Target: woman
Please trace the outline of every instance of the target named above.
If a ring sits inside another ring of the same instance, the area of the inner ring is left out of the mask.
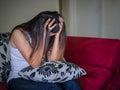
[[[45,57],[48,61],[54,61],[63,60],[63,57],[65,45],[65,34],[66,36],[65,29],[65,24],[63,19],[61,15],[56,12],[46,11],[40,13],[31,20],[25,23],[21,24],[17,26],[12,30],[9,42],[10,44],[11,65],[11,71],[8,80],[8,86],[9,90],[51,90],[80,90],[80,88],[79,84],[75,81],[72,80],[70,81],[59,84],[57,83],[48,83],[36,82],[28,80],[22,79],[18,74],[19,71],[26,67],[30,65],[31,67],[35,68],[41,65]]]

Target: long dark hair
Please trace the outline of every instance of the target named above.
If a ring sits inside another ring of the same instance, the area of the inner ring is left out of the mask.
[[[13,28],[12,32],[16,29],[20,29],[24,34],[29,33],[27,34],[31,37],[31,41],[33,42],[30,43],[34,51],[36,50],[36,46],[38,49],[41,45],[42,39],[43,41],[44,26],[45,23],[48,18],[55,18],[55,23],[57,23],[57,26],[51,31],[53,32],[57,32],[59,29],[59,17],[63,17],[56,11],[44,11],[40,13],[39,14],[29,21],[16,26],[16,27]],[[64,51],[65,45],[65,39],[66,41],[65,37],[66,35],[65,26],[65,22],[63,22],[63,29],[60,34],[60,39],[59,39],[61,51]],[[46,36],[45,45],[44,53],[46,53],[48,49],[48,47],[51,48],[53,44],[54,40],[54,36],[51,36],[51,38],[48,34],[48,30],[46,30],[47,32]]]

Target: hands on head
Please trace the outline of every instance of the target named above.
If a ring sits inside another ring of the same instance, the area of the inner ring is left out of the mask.
[[[63,21],[64,21],[62,17],[59,16],[58,24],[57,22],[56,24],[56,19],[54,18],[48,18],[45,23],[44,26],[44,30],[46,33],[47,28],[49,30],[48,33],[49,31],[49,36],[59,35],[63,28]],[[55,28],[58,29],[60,30],[53,31],[54,28],[57,27],[57,24],[59,28]]]
[[[60,34],[63,29],[63,25],[64,21],[62,17],[59,16],[57,20],[55,19],[57,18],[48,18],[45,23],[44,26],[44,32],[48,32],[48,34],[44,34],[48,36],[46,37],[51,37],[51,39],[48,40],[50,40],[47,47],[50,46],[50,49],[49,47],[47,52],[46,52],[48,60],[50,61],[55,60],[60,60],[60,59],[62,55],[62,50],[60,49],[61,45],[60,47],[60,40],[59,42],[60,36]],[[55,36],[55,39],[54,37],[52,38],[52,36]]]

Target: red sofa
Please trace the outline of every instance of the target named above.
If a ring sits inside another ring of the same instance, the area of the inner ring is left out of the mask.
[[[116,39],[99,38],[87,37],[68,37],[67,40],[65,53],[65,57],[67,61],[73,62],[83,68],[87,71],[87,75],[85,76],[80,77],[78,80],[80,83],[83,90],[120,90],[120,40]]]
[[[116,39],[99,38],[87,37],[78,37],[68,36],[67,39],[66,47],[65,52],[65,57],[67,61],[73,62],[83,68],[87,71],[87,75],[83,76],[79,78],[78,79],[79,83],[80,83],[83,90],[120,90],[120,40]],[[7,90],[7,86],[6,83],[0,83],[0,90]]]

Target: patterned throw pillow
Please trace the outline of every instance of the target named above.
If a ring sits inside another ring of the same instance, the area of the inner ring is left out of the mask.
[[[59,82],[64,82],[70,80],[75,79],[83,75],[86,75],[86,71],[82,68],[81,68],[78,66],[72,63],[64,61],[55,61],[53,62],[46,62],[44,63],[40,66],[36,68],[33,68],[29,66],[21,70],[18,74],[23,78],[29,80],[31,80],[39,82],[50,82],[54,83]]]
[[[10,68],[10,60],[9,47],[8,43],[9,37],[9,33],[0,33],[0,82],[3,82],[7,80]]]

